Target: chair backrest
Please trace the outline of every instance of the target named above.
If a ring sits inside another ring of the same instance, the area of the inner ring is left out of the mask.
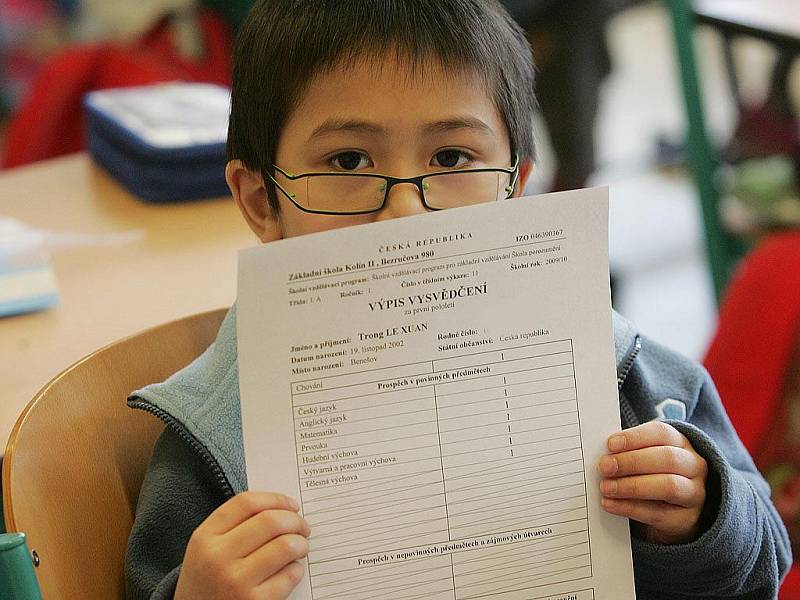
[[[164,379],[193,360],[212,343],[226,311],[216,310],[171,322],[107,346],[71,366],[40,391],[20,416],[9,439],[2,469],[5,520],[8,531],[25,531],[31,551],[38,556],[37,576],[45,599],[105,599],[124,598],[123,559],[143,476],[156,439],[164,426],[158,419],[126,407],[126,398],[132,390]]]

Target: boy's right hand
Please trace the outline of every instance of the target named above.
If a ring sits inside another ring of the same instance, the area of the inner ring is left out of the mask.
[[[302,579],[304,568],[297,561],[307,555],[309,546],[306,538],[310,535],[309,524],[296,512],[300,509],[295,501],[281,494],[261,492],[245,492],[227,501],[213,512],[192,534],[187,547],[175,595],[175,600],[230,599],[285,599]]]

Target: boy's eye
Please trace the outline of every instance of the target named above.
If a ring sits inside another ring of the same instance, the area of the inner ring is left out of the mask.
[[[347,151],[335,155],[330,161],[332,166],[339,169],[347,171],[352,171],[373,166],[372,162],[366,154],[355,151]]]
[[[453,149],[447,149],[439,152],[434,155],[432,162],[434,166],[448,168],[456,168],[463,167],[472,160],[472,157],[464,151]]]

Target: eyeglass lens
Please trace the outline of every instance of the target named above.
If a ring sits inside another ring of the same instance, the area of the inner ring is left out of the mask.
[[[305,178],[303,182],[296,182],[294,201],[305,209],[315,211],[345,213],[356,213],[379,209],[383,203],[386,193],[387,181],[379,177],[357,176],[316,176]],[[504,198],[508,195],[506,188],[510,178],[509,174],[500,172],[464,172],[428,176],[423,179],[423,188],[427,205],[433,208],[444,209],[495,201]]]
[[[503,180],[508,180],[509,174],[497,172],[465,172],[426,177],[423,181],[426,202],[430,207],[445,209],[496,201],[505,197]]]

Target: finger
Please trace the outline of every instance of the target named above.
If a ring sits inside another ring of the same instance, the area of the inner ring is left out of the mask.
[[[696,480],[692,480],[679,475],[659,474],[624,477],[616,479],[606,479],[600,482],[601,493],[608,498],[661,501],[686,508],[703,506],[705,499],[705,490],[703,486],[697,485]]]
[[[599,471],[606,477],[621,477],[633,475],[658,474],[670,474],[681,475],[690,479],[702,475],[705,467],[705,461],[695,453],[675,446],[659,446],[615,454],[603,456],[598,463]]]
[[[634,450],[656,446],[672,446],[684,448],[690,443],[676,428],[660,421],[653,421],[619,432],[609,437],[607,445],[610,452],[615,453]]]
[[[224,535],[224,545],[227,551],[237,558],[246,557],[272,540],[286,534],[296,534],[307,538],[310,534],[310,528],[307,522],[297,512],[282,510],[267,510],[254,515]]]
[[[285,566],[282,570],[263,582],[257,589],[259,598],[272,599],[287,598],[302,579],[305,573],[305,569],[302,564],[295,562]]]
[[[308,541],[303,536],[295,535],[285,535],[273,540],[244,559],[243,566],[246,575],[252,582],[254,586],[261,587],[272,578],[282,579],[286,567],[296,563],[300,568],[300,578],[305,570],[304,566],[297,562],[307,556],[309,548]]]
[[[300,508],[294,500],[282,494],[267,492],[255,492],[249,491],[240,494],[222,504],[197,528],[205,533],[220,535],[226,533],[256,514],[269,509],[296,511]]]
[[[614,499],[602,498],[601,503],[604,510],[608,513],[629,518],[650,527],[659,532],[659,538],[667,542],[672,543],[691,538],[697,530],[700,510],[688,509],[657,501]]]

